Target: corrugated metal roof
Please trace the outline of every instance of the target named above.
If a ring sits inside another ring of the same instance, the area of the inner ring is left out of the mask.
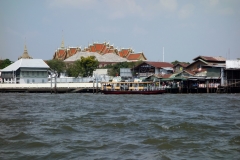
[[[49,66],[41,59],[19,59],[19,60],[10,65],[2,70],[2,72],[16,71],[19,68],[49,68]]]
[[[240,69],[240,60],[226,60],[226,69]]]
[[[169,67],[173,68],[173,64],[166,62],[153,62],[147,61],[144,63],[146,63],[153,66],[157,68]]]
[[[220,56],[218,57],[213,57],[203,56],[199,56],[193,59],[195,61],[198,59],[202,59],[206,61],[222,61],[220,62],[225,61],[227,60],[225,58]]]

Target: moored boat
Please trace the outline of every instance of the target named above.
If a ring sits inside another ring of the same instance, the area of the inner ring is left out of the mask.
[[[161,88],[160,88],[155,84],[157,83],[151,82],[102,82],[101,85],[101,92],[104,94],[160,94],[165,93],[165,89]]]

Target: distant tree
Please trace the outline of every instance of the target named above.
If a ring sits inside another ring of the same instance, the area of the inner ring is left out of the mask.
[[[81,57],[80,61],[77,61],[75,65],[76,65],[77,69],[76,67],[77,71],[79,71],[81,76],[85,77],[88,76],[92,76],[93,72],[96,68],[98,68],[99,63],[95,56],[91,56],[87,57]]]
[[[76,62],[76,61],[72,64],[67,65],[66,70],[66,72],[69,77],[78,77],[79,75],[80,74],[76,72],[75,68],[76,68],[74,63]]]
[[[175,65],[179,63],[183,63],[190,64],[189,62],[181,62],[176,60],[172,62],[170,62],[174,65]]]
[[[66,71],[68,75],[68,76],[75,77],[81,76],[84,77],[88,76],[92,76],[93,72],[96,68],[98,68],[99,63],[95,56],[91,56],[87,57],[80,57],[82,58],[76,61],[72,64],[69,64],[67,67]]]
[[[60,73],[65,71],[66,67],[65,63],[61,60],[53,59],[54,60],[50,60],[46,62],[49,66],[52,71],[58,76],[60,76]]]
[[[181,63],[177,60],[174,61],[170,63],[174,64],[172,65],[177,65],[175,64]]]
[[[50,60],[46,62],[49,66],[51,70],[51,72],[55,73],[54,74],[55,82],[55,88],[54,86],[55,90],[55,93],[57,93],[57,88],[56,90],[57,86],[57,77],[59,77],[61,72],[64,72],[66,67],[65,63],[61,60],[53,59],[54,60]],[[52,75],[51,76],[52,78]],[[52,80],[51,81],[52,83]]]
[[[1,69],[5,68],[11,64],[13,63],[8,59],[4,59],[6,60],[0,60],[0,69]]]

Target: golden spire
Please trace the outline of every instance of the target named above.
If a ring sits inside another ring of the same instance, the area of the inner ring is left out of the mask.
[[[28,53],[27,52],[26,40],[26,36],[25,39],[25,40],[24,44],[25,42],[24,47],[24,53]]]
[[[63,29],[62,31],[62,39],[61,48],[65,48],[64,45],[64,40],[63,33]]]
[[[24,51],[22,55],[23,56],[21,56],[17,59],[22,59],[20,58],[27,59],[31,59],[33,58],[29,56],[27,49],[26,42],[26,37],[25,40]]]

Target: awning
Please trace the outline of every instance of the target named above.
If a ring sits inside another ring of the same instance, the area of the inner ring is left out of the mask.
[[[48,69],[21,69],[21,71],[42,71],[46,72]]]

